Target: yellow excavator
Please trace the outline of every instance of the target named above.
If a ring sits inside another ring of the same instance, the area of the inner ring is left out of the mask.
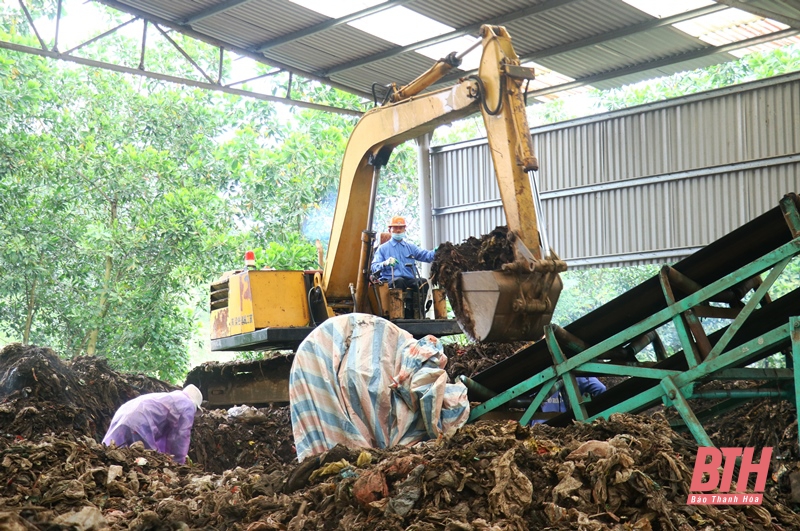
[[[363,114],[349,138],[342,165],[337,199],[327,254],[322,271],[270,271],[249,269],[227,273],[211,285],[211,329],[212,350],[244,351],[296,347],[318,323],[333,315],[355,311],[384,316],[388,315],[379,295],[370,286],[370,263],[375,237],[373,222],[377,187],[382,167],[386,165],[394,148],[446,124],[480,111],[483,117],[515,259],[495,271],[461,272],[458,291],[462,302],[456,324],[448,319],[395,320],[396,324],[418,337],[428,334],[440,336],[464,331],[473,339],[483,341],[539,340],[544,326],[549,323],[563,285],[558,274],[567,267],[546,245],[542,245],[537,217],[535,188],[530,173],[538,169],[525,111],[524,81],[534,79],[533,69],[522,66],[504,27],[484,25],[481,29],[482,56],[478,72],[447,88],[424,92],[460,63],[462,55],[450,54],[405,87],[390,86],[383,104]],[[275,401],[257,399],[265,377],[281,387],[282,375],[253,375],[264,370],[262,365],[243,371],[252,376],[251,389],[233,396],[229,385],[226,401],[231,403]],[[204,388],[205,394],[213,402],[213,392]]]

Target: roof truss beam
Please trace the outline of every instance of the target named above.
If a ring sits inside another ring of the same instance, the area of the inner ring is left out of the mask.
[[[219,83],[219,79],[215,81],[207,74],[203,68],[198,65],[196,61],[157,24],[153,24],[156,28],[169,43],[211,84]],[[224,50],[220,48],[220,54],[224,54]],[[221,78],[222,73],[220,70],[219,77]],[[144,45],[144,36],[143,38],[143,47]],[[143,63],[139,66],[143,67]]]
[[[211,45],[231,51],[241,56],[250,58],[261,63],[301,76],[307,79],[318,81],[338,89],[367,98],[371,98],[370,93],[357,90],[326,78],[319,77],[311,73],[305,72],[286,64],[265,57],[250,50],[222,42],[215,38],[195,30],[188,26],[179,24],[139,10],[116,0],[92,0],[123,12],[126,12],[138,17],[182,33]]]
[[[122,28],[139,19],[137,17],[133,17],[127,21],[118,25],[113,28],[74,47],[70,49],[63,53],[63,55],[70,55],[74,52],[86,46],[102,39],[116,32]]]
[[[334,74],[395,56],[410,51],[443,42],[469,34],[477,33],[483,24],[498,25],[511,21],[527,17],[570,4],[585,0],[548,0],[542,3],[502,15],[481,23],[472,24],[444,34],[419,41],[405,46],[392,48],[383,52],[332,67],[318,73],[318,75],[327,77]]]
[[[24,1],[25,0],[19,0],[19,3],[24,13],[28,23],[33,30],[35,35],[39,41],[40,45],[43,50],[47,50],[47,46],[36,27],[32,17]],[[60,5],[61,5],[59,0],[59,13],[60,11]]]
[[[255,47],[255,52],[262,53],[270,49],[332,28],[367,16],[376,13],[411,2],[412,0],[387,0],[384,2],[339,18],[329,20],[268,41]]]
[[[361,116],[361,112],[348,109],[337,108],[319,104],[257,93],[238,89],[226,86],[199,81],[118,65],[75,56],[68,56],[55,51],[30,47],[10,42],[0,41],[0,48],[56,59],[68,61],[87,66],[105,69],[190,86],[208,90],[212,90],[272,102],[278,102],[316,110],[355,116]]]
[[[50,49],[38,30],[24,0],[18,0],[28,24],[33,30],[41,48],[36,48],[0,40],[0,48],[56,59],[64,60],[83,65],[151,78],[180,84],[273,102],[278,102],[321,111],[357,116],[362,115],[360,111],[329,106],[291,98],[292,75],[291,70],[285,97],[273,96],[233,87],[252,80],[237,81],[224,85],[222,83],[225,47],[220,43],[208,42],[213,46],[217,47],[219,51],[217,78],[215,79],[200,66],[161,26],[160,21],[153,21],[137,13],[132,13],[133,18],[64,52],[58,50],[59,29],[61,24],[62,1],[58,0],[58,6],[54,46]],[[77,51],[91,44],[101,40],[117,32],[122,28],[141,19],[143,24],[140,46],[140,60],[137,68],[132,68],[117,64],[94,60],[73,55]],[[206,81],[200,81],[147,70],[145,66],[147,47],[147,29],[148,22],[152,23],[161,34]],[[283,70],[276,70],[252,79],[256,79],[273,75]],[[183,28],[173,28],[187,35],[190,33]],[[198,38],[194,34],[189,37]],[[207,39],[199,39],[207,43]],[[126,10],[111,6],[122,11]]]
[[[322,78],[311,73],[302,71],[291,66],[274,60],[268,59],[262,55],[247,49],[225,43],[215,38],[197,31],[188,26],[172,22],[131,7],[116,0],[92,0],[106,5],[120,11],[129,13],[135,16],[177,31],[216,47],[231,51],[243,57],[247,57],[261,63],[269,65],[282,71],[290,72],[310,80],[318,81],[332,87],[366,98],[371,98],[370,94],[341,84],[326,78]],[[318,108],[323,107],[330,112],[354,115],[361,115],[361,111],[311,104],[298,100],[283,101],[291,105],[303,106],[311,108]],[[241,91],[247,94],[257,94],[245,91]]]

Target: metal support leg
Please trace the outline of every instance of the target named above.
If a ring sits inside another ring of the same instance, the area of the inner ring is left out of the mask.
[[[756,291],[736,318],[730,325],[711,351],[705,359],[712,360],[722,353],[734,335],[740,329],[744,322],[755,309],[758,304],[793,257],[787,257],[774,266],[772,270]]]
[[[552,379],[544,384],[538,392],[536,396],[519,421],[521,425],[525,426],[529,424],[534,414],[540,407],[543,402],[549,397],[553,390],[557,381],[556,379]]]
[[[581,399],[576,379],[572,372],[570,371],[562,375],[562,377],[567,395],[569,401],[576,419],[583,422],[587,419],[587,413]],[[561,349],[555,334],[553,326],[549,325],[545,327],[545,334],[547,345],[556,366],[567,361],[566,357]]]
[[[792,344],[792,356],[794,368],[794,386],[796,409],[796,411],[800,417],[800,317],[790,317],[790,329]],[[798,442],[800,442],[800,422],[798,422]]]
[[[698,349],[702,358],[706,356],[711,349],[711,345],[699,319],[693,308],[683,313],[686,323],[691,331]],[[672,289],[673,284],[678,286],[697,285],[696,283],[678,271],[671,267],[665,266],[667,272],[666,277],[669,283],[671,296],[674,300],[674,292]],[[698,290],[686,290],[686,294],[690,294]]]
[[[690,431],[700,446],[714,446],[710,438],[700,422],[695,415],[683,394],[675,384],[671,378],[666,378],[661,381],[661,386],[666,392],[668,398],[679,413]]]
[[[691,312],[691,308],[680,314],[675,315],[672,320],[681,343],[687,362],[689,368],[693,368],[699,365],[702,360],[696,344],[690,333],[690,324],[687,320],[686,315]],[[677,302],[668,277],[669,266],[664,266],[659,274],[659,278],[668,306]]]

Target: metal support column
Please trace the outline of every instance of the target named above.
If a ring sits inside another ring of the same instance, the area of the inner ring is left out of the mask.
[[[431,187],[430,148],[430,141],[431,135],[429,133],[416,138],[417,146],[417,155],[419,206],[420,234],[420,242],[423,249],[434,249],[432,215]],[[430,277],[430,264],[426,263],[422,263],[420,270],[420,275],[424,278]]]
[[[790,319],[790,326],[792,345],[792,354],[794,373],[794,387],[796,411],[800,413],[800,317],[795,316]],[[800,444],[800,422],[798,422],[798,441]]]
[[[570,405],[577,420],[584,421],[587,416],[585,408],[581,400],[581,396],[574,373],[570,371],[561,375]],[[560,365],[568,361],[558,342],[553,325],[547,325],[545,328],[545,338],[549,350],[553,358],[554,363],[557,367],[557,371],[560,372]]]

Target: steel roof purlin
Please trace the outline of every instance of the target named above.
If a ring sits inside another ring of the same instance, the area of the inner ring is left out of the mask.
[[[740,0],[715,0],[718,4],[723,4],[729,7],[736,8],[760,17],[768,18],[787,25],[796,29],[800,29],[800,19],[787,14],[779,13],[763,7],[756,6],[751,3],[746,3]]]
[[[701,48],[697,50],[627,67],[577,79],[574,81],[538,90],[530,91],[528,95],[534,97],[550,94],[554,92],[567,90],[605,80],[612,79],[659,68],[673,64],[681,63],[711,55],[724,53],[741,48],[755,45],[781,38],[797,35],[800,30],[788,29],[770,35],[755,37],[721,46]]]
[[[350,14],[339,18],[333,19],[281,36],[272,39],[256,47],[255,51],[260,53],[266,51],[271,48],[309,36],[326,30],[339,25],[344,24],[387,9],[408,3],[414,0],[386,0],[385,2]]]
[[[180,24],[189,26],[206,18],[222,13],[240,5],[253,1],[254,0],[228,0],[210,8],[204,9],[195,14],[180,21],[179,22]]]
[[[550,58],[563,53],[570,52],[612,41],[621,38],[643,33],[658,28],[710,14],[728,8],[725,6],[711,5],[662,19],[654,19],[640,23],[623,27],[617,30],[607,32],[576,40],[568,43],[547,48],[536,52],[520,54],[520,61],[523,63]],[[452,73],[442,79],[443,82],[452,81],[467,74],[476,73],[472,71],[464,73]]]
[[[519,10],[513,11],[486,21],[479,21],[447,33],[410,44],[406,46],[393,48],[382,53],[328,68],[319,74],[327,76],[384,59],[431,45],[446,41],[454,38],[472,33],[477,33],[483,24],[500,25],[513,20],[517,20],[583,0],[548,0],[542,3]]]

